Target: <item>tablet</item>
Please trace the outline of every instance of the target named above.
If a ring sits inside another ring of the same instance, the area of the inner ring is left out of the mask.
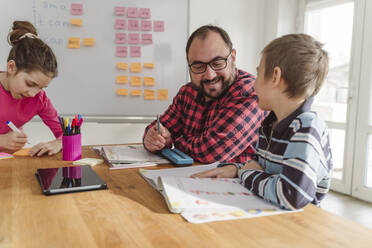
[[[64,193],[84,191],[102,189],[107,189],[107,185],[95,172],[90,165],[82,165],[84,166],[65,167],[57,168],[53,168],[37,169],[36,175],[40,184],[42,190],[45,195],[50,195]]]

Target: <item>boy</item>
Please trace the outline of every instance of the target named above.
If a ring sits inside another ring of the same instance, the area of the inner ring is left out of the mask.
[[[285,209],[299,209],[310,203],[318,205],[328,191],[330,185],[332,162],[327,126],[315,113],[310,111],[313,98],[318,92],[328,72],[328,55],[322,48],[321,44],[308,35],[302,34],[293,34],[284,36],[274,40],[263,49],[260,64],[257,70],[257,77],[254,87],[259,99],[259,108],[272,111],[264,120],[259,130],[259,139],[256,145],[256,160],[247,161],[245,165],[237,163],[220,164],[218,168],[193,175],[193,177],[233,177],[237,176],[242,180],[242,184],[257,195]]]

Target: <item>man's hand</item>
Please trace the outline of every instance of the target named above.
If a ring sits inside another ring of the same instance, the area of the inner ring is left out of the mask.
[[[144,139],[144,145],[147,149],[148,150],[152,152],[161,150],[162,149],[166,146],[171,143],[171,135],[167,128],[166,128],[160,124],[160,127],[161,135],[159,135],[157,125],[155,125],[151,128],[148,131]]]

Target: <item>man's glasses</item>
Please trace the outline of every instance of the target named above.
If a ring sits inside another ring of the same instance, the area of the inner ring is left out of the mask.
[[[189,64],[189,67],[192,72],[196,74],[200,74],[205,72],[207,68],[207,64],[208,65],[215,71],[219,71],[225,69],[227,65],[227,61],[231,54],[232,54],[232,50],[226,58],[220,58],[222,57],[216,58],[214,59],[209,62],[195,62],[191,64]]]

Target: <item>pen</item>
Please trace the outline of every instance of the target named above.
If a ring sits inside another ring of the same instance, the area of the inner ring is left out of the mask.
[[[63,132],[63,135],[67,135],[66,134],[63,122],[63,117],[58,116],[59,121],[61,128]]]
[[[15,132],[21,133],[21,132],[12,122],[8,120],[7,122],[6,122],[9,127]]]
[[[80,118],[78,123],[77,124],[78,134],[80,134],[80,133],[81,129],[80,131],[81,127],[81,126],[84,120],[83,118]]]
[[[9,120],[6,122],[8,126],[12,129],[12,131],[20,133],[22,132]],[[29,144],[29,142],[26,143]]]
[[[158,130],[158,134],[161,135],[160,124],[160,119],[158,114],[157,116],[157,122]]]

